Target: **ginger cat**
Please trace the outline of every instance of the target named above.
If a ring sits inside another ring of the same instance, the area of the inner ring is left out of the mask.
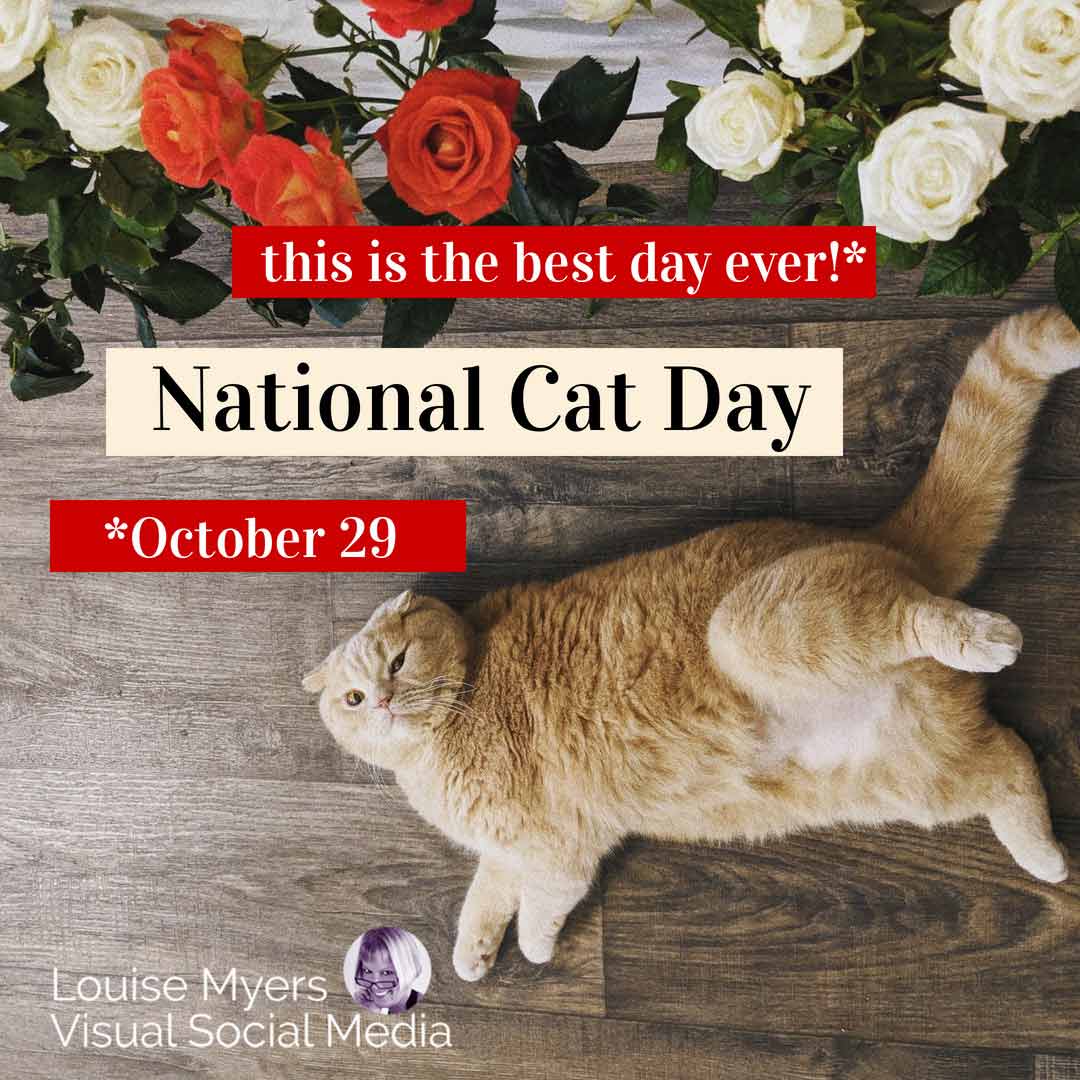
[[[1080,335],[1061,311],[1045,309],[1008,318],[976,349],[958,386],[929,469],[905,504],[875,530],[849,532],[778,520],[721,527],[676,545],[592,568],[555,583],[518,585],[492,592],[460,616],[440,601],[407,592],[380,605],[364,627],[304,679],[307,690],[321,693],[321,717],[344,751],[392,771],[417,812],[480,858],[460,915],[453,964],[462,979],[477,980],[489,970],[515,912],[521,952],[536,964],[550,960],[564,919],[588,890],[601,857],[631,833],[686,842],[758,839],[838,823],[913,822],[926,827],[983,815],[1020,867],[1044,881],[1060,882],[1068,875],[1037,769],[1027,745],[985,711],[980,673],[997,671],[1017,659],[1022,635],[1010,620],[952,599],[970,584],[1008,509],[1032,423],[1052,377],[1080,365]]]

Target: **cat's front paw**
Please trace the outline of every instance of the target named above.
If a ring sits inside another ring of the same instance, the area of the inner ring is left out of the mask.
[[[462,980],[472,982],[482,979],[490,970],[494,963],[498,950],[498,942],[479,940],[463,940],[460,936],[453,951],[453,963],[455,971]]]
[[[518,942],[520,950],[525,959],[534,964],[545,964],[551,961],[554,955],[555,941],[552,939],[529,934],[522,934],[519,927],[519,937]]]
[[[1014,852],[1014,857],[1021,868],[1038,879],[1053,884],[1064,882],[1069,876],[1068,864],[1064,850],[1060,844],[1055,841],[1018,854]]]

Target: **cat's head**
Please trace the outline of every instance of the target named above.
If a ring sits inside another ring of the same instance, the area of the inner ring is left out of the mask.
[[[381,604],[358,633],[335,649],[302,682],[307,691],[320,694],[320,715],[336,739],[347,751],[375,765],[394,769],[432,727],[450,713],[465,681],[470,634],[465,621],[443,602],[407,591]]]

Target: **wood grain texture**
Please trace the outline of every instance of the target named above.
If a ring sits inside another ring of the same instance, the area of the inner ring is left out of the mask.
[[[604,955],[608,1016],[702,1022],[757,1030],[844,1033],[872,1039],[1006,1047],[1080,1047],[1076,1018],[1080,1003],[1080,883],[1050,886],[1025,877],[981,823],[930,833],[905,827],[869,832],[850,830],[814,834],[752,848],[730,845],[715,850],[637,843],[615,860],[605,892]],[[1059,833],[1074,860],[1080,855],[1080,823],[1058,822]]]
[[[0,990],[0,1048],[7,1046],[19,1062],[19,1080],[48,1080],[77,1071],[78,1080],[244,1080],[326,1080],[361,1075],[382,1080],[431,1076],[453,1080],[535,1080],[540,1077],[592,1080],[614,1076],[634,1080],[896,1080],[1031,1080],[1032,1063],[1024,1053],[905,1045],[876,1045],[849,1039],[781,1036],[661,1023],[638,1023],[568,1015],[423,1004],[425,1020],[449,1025],[453,1047],[446,1049],[375,1049],[350,1046],[304,1050],[164,1051],[62,1052],[40,1048],[39,1032],[51,1029],[47,1006],[40,1000],[48,988],[37,973],[19,971]],[[313,1026],[324,1025],[330,1012],[345,1025],[353,1007],[342,995],[311,1010]],[[215,1019],[243,1021],[239,1010],[214,1002]],[[299,1022],[303,1013],[293,1005],[273,1009],[280,1019]],[[155,1020],[161,1013],[137,1007],[123,1013]],[[181,1008],[176,1022],[181,1026],[193,1010]],[[119,1014],[115,1006],[101,1011],[108,1018]]]
[[[456,915],[472,873],[472,861],[415,816],[396,787],[234,780],[195,781],[103,773],[7,769],[0,787],[0,875],[0,953],[12,968],[99,973],[139,970],[198,975],[203,967],[323,975],[336,988],[347,946],[368,927],[391,924],[407,926],[427,945],[435,973],[426,1001],[597,1015],[603,1012],[599,906],[588,899],[573,916],[558,961],[540,969],[527,964],[510,935],[494,977],[472,985],[454,977],[450,960]]]
[[[783,513],[829,523],[868,524],[899,502],[926,465],[967,352],[999,315],[1051,297],[1051,266],[1044,262],[1004,299],[914,298],[918,275],[881,272],[876,300],[619,302],[585,323],[581,303],[497,300],[461,303],[439,345],[551,346],[839,345],[846,350],[844,459],[104,459],[102,348],[132,342],[131,311],[110,302],[104,318],[78,314],[95,378],[76,394],[33,405],[0,404],[4,510],[0,522],[0,944],[0,1074],[28,1080],[334,1080],[342,1076],[640,1078],[668,1080],[1080,1080],[1080,885],[1043,886],[1024,877],[981,824],[930,834],[904,828],[813,834],[759,847],[685,848],[635,842],[610,860],[594,893],[573,917],[552,968],[533,969],[510,938],[490,980],[470,986],[453,977],[449,959],[455,916],[470,875],[470,861],[415,816],[387,777],[340,755],[298,677],[395,590],[416,586],[460,605],[505,582],[551,576],[731,521]],[[453,1025],[454,1051],[61,1053],[47,1026],[49,972],[197,971],[204,965],[328,976],[334,1011],[350,1009],[337,987],[343,949],[365,927],[389,920],[414,928],[431,950],[436,976],[424,1011]],[[47,498],[467,498],[469,571],[463,575],[49,575]],[[1018,501],[972,601],[1013,616],[1026,633],[1021,662],[991,681],[991,708],[1034,746],[1071,856],[1080,856],[1080,682],[1076,676],[1080,596],[1080,377],[1058,384],[1043,414]],[[235,301],[187,329],[157,319],[162,342],[182,345],[377,345],[379,305],[343,333],[321,326],[273,331]],[[662,221],[681,219],[686,178],[659,176],[647,164],[604,164],[598,176],[650,185],[663,197]],[[746,225],[755,200],[747,185],[724,184],[713,221]],[[208,235],[195,256],[227,275],[228,244]],[[41,229],[40,221],[2,219],[16,237]]]
[[[0,687],[18,694],[27,688],[43,688],[55,695],[68,692],[85,700],[114,700],[127,696],[162,706],[170,702],[252,702],[280,707],[308,703],[298,681],[304,672],[302,655],[329,644],[329,594],[325,576],[304,574],[50,574],[45,567],[11,561],[4,569],[5,603],[0,606]]]
[[[1080,1080],[1080,1058],[1072,1058],[1055,1055],[1040,1055],[1036,1057],[1034,1074],[1035,1080]]]

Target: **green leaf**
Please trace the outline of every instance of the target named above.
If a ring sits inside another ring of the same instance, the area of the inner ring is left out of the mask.
[[[471,9],[452,23],[443,28],[441,36],[437,59],[442,60],[461,52],[488,51],[475,49],[475,46],[484,41],[495,25],[496,5],[495,0],[475,0]]]
[[[58,372],[72,371],[82,366],[85,358],[81,342],[69,327],[67,318],[45,319],[36,325],[30,336],[29,344],[40,364]]]
[[[210,271],[184,260],[172,260],[151,268],[134,283],[137,293],[150,310],[180,323],[188,322],[204,315],[217,306],[230,294],[229,286]]]
[[[788,226],[807,226],[813,224],[821,205],[814,203],[794,204],[781,214],[780,214],[776,224]]]
[[[540,117],[554,140],[588,150],[598,150],[607,144],[625,118],[630,106],[639,69],[639,61],[635,60],[632,66],[624,71],[607,73],[599,62],[590,57],[584,57],[571,67],[559,72],[541,98],[539,104]]]
[[[691,160],[688,193],[688,207],[687,220],[690,225],[702,225],[708,221],[719,191],[719,173],[696,157]]]
[[[32,293],[41,286],[42,280],[31,265],[22,263],[18,249],[0,249],[0,303],[13,303]]]
[[[892,106],[935,95],[938,91],[938,85],[933,79],[891,70],[882,78],[866,80],[862,89],[863,96],[872,103],[878,106]]]
[[[51,159],[29,170],[25,180],[0,179],[0,202],[6,203],[15,214],[36,214],[47,212],[49,200],[83,194],[93,175],[88,169],[77,168],[65,161],[57,159]]]
[[[987,197],[991,202],[1016,206],[1026,221],[1039,231],[1054,231],[1057,215],[1080,204],[1080,196],[1075,179],[1080,170],[1080,116],[1070,114],[1056,121],[1039,124],[1027,141],[1022,142],[1011,165],[993,181],[987,190]]]
[[[849,161],[840,176],[837,187],[837,196],[850,225],[861,225],[863,221],[863,215],[859,182],[858,167],[862,155],[855,155]]]
[[[671,173],[683,171],[689,167],[690,159],[686,141],[685,118],[696,103],[686,98],[677,98],[668,105],[664,115],[662,130],[658,140],[655,162],[660,170]]]
[[[272,309],[276,319],[301,327],[305,327],[309,324],[312,308],[312,302],[306,299],[294,298],[279,298],[272,301]]]
[[[426,216],[410,207],[398,196],[389,183],[385,183],[364,198],[364,205],[376,218],[380,224],[391,225],[412,225],[429,224],[435,220],[435,216]]]
[[[533,206],[545,224],[572,225],[576,221],[580,203],[598,190],[600,183],[592,178],[581,164],[573,160],[554,144],[528,147],[525,158],[526,187]]]
[[[15,370],[10,383],[11,392],[20,401],[31,401],[70,392],[81,386],[93,376],[88,370],[63,374],[43,374],[31,369]]]
[[[849,224],[842,207],[836,204],[831,204],[820,208],[817,212],[813,220],[812,224],[820,226],[839,226]]]
[[[10,151],[0,150],[0,178],[12,179],[18,181],[26,178],[26,172],[16,155]]]
[[[127,294],[132,306],[135,318],[135,322],[138,339],[144,348],[157,348],[157,339],[146,306],[136,294],[129,292]]]
[[[134,281],[155,264],[155,259],[147,244],[142,240],[130,235],[117,227],[108,236],[101,258],[102,264],[121,280]]]
[[[249,308],[276,329],[280,329],[283,322],[302,327],[308,326],[312,312],[321,303],[327,302],[284,298],[273,300],[248,298],[245,302]],[[352,301],[343,301],[344,304]]]
[[[1029,236],[1022,230],[1020,216],[1013,207],[992,207],[949,241],[936,244],[927,261],[919,295],[979,295],[1003,290],[1025,271],[1031,252]]]
[[[1054,282],[1058,301],[1063,309],[1077,327],[1080,328],[1080,241],[1067,234],[1059,242],[1055,256]]]
[[[861,132],[856,126],[843,117],[817,109],[807,110],[805,126],[801,136],[810,148],[843,148],[861,139]]]
[[[93,197],[68,196],[51,200],[48,206],[48,249],[50,260],[50,272],[53,277],[64,278],[99,261],[113,225],[110,212]]]
[[[916,60],[941,48],[948,43],[948,20],[940,15],[929,15],[904,3],[891,2],[880,6],[867,4],[861,9],[863,22],[871,32],[867,37],[864,47],[869,54],[884,57],[889,70],[904,73],[912,72]]]
[[[609,186],[606,197],[606,204],[609,208],[627,211],[639,217],[646,218],[657,212],[661,206],[660,200],[648,189],[635,184],[615,182]]]
[[[243,61],[248,75],[248,91],[256,96],[260,96],[274,79],[284,59],[282,50],[270,44],[264,38],[248,36],[244,40],[242,50]]]
[[[316,102],[349,97],[347,91],[334,85],[303,69],[286,62],[285,67],[295,88],[305,101]],[[342,121],[352,120],[366,123],[374,115],[355,101],[346,101],[332,107],[334,114]]]
[[[382,340],[383,347],[390,348],[425,346],[444,327],[453,311],[455,299],[393,299],[386,301]]]
[[[36,325],[28,339],[24,336],[25,326],[18,328],[9,338],[3,349],[11,358],[12,372],[11,389],[16,398],[24,401],[44,398],[76,389],[92,377],[90,372],[77,370],[84,364],[84,354],[82,344],[63,319],[48,319]]]
[[[791,182],[790,172],[803,159],[796,152],[784,151],[776,163],[768,172],[754,176],[750,182],[755,194],[765,203],[776,206],[782,206],[798,196],[798,187]]]
[[[731,43],[755,48],[759,47],[757,0],[679,0],[680,4],[701,17],[710,31]]]
[[[549,137],[544,126],[539,121],[535,102],[525,90],[521,88],[511,120],[512,129],[518,136],[522,145],[544,144],[550,141]]]
[[[914,244],[901,242],[886,236],[879,232],[876,236],[876,246],[877,264],[899,270],[910,270],[919,265],[925,257],[927,252],[927,244]]]
[[[516,224],[531,226],[539,226],[544,224],[537,209],[533,204],[532,199],[518,171],[514,169],[511,174],[511,184],[507,203],[507,207]]]
[[[701,97],[701,87],[695,84],[686,83],[674,80],[669,80],[666,84],[668,90],[677,98],[684,98],[696,103]]]
[[[341,329],[353,319],[362,314],[367,308],[369,300],[360,298],[331,298],[311,301],[312,309],[321,319],[337,329]]]
[[[448,57],[446,63],[448,68],[474,70],[489,75],[506,78],[511,76],[508,69],[488,52],[475,51],[473,52],[458,52]]]
[[[44,133],[59,132],[59,126],[47,109],[47,95],[39,72],[15,86],[0,93],[0,123],[7,125],[14,131],[31,131]]]
[[[105,155],[100,164],[96,186],[99,199],[113,211],[122,222],[128,221],[136,226],[135,235],[163,230],[177,213],[177,200],[175,191],[158,164],[149,154],[120,148]]]
[[[760,69],[756,66],[745,59],[740,57],[736,57],[728,61],[724,69],[723,76],[725,80],[732,72],[743,72],[751,74],[756,74],[760,73]]]
[[[74,294],[84,305],[99,313],[102,309],[106,291],[106,282],[100,267],[94,265],[86,268],[71,275],[71,287]]]
[[[199,240],[203,234],[199,228],[186,218],[177,216],[170,222],[165,232],[161,253],[162,258],[174,258],[189,248]]]

